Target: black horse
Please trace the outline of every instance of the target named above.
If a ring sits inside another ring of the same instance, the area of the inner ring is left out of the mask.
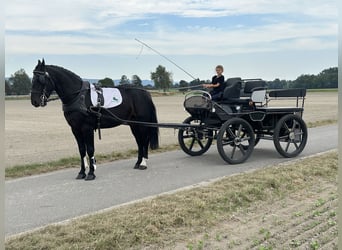
[[[76,179],[94,180],[95,176],[94,172],[96,167],[96,163],[94,155],[95,150],[94,143],[94,130],[102,128],[109,128],[118,126],[124,123],[129,125],[138,145],[138,159],[134,167],[136,169],[147,169],[146,161],[148,158],[148,146],[152,149],[158,148],[158,127],[144,126],[138,122],[157,123],[156,110],[151,97],[150,93],[142,89],[129,86],[118,86],[122,97],[122,103],[118,106],[108,109],[92,105],[90,95],[90,84],[84,81],[76,74],[68,70],[58,66],[50,65],[45,65],[44,58],[41,63],[40,59],[33,72],[31,95],[31,102],[34,107],[45,107],[53,90],[56,92],[63,104],[64,115],[76,139],[78,146],[81,159],[81,169]],[[89,158],[89,171],[86,175],[86,168],[88,164],[86,153]]]

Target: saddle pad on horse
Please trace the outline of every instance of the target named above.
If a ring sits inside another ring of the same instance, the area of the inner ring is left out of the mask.
[[[101,107],[108,108],[116,107],[122,103],[122,97],[120,92],[118,88],[101,88],[100,92],[102,92],[102,95],[104,100],[101,100],[101,97],[99,97],[99,93],[101,95],[92,83],[90,86],[91,101],[94,106],[97,106],[100,102],[101,106]],[[100,98],[101,101],[99,101],[99,98]]]

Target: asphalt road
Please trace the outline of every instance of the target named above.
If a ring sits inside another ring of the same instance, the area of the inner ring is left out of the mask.
[[[6,237],[53,223],[60,222],[75,217],[91,213],[125,203],[188,186],[213,179],[292,160],[281,157],[276,151],[272,141],[266,141],[262,140],[254,150],[252,155],[245,163],[237,165],[228,165],[221,159],[214,144],[205,155],[194,157],[189,157],[182,150],[150,155],[149,168],[144,171],[132,169],[136,159],[122,160],[99,165],[96,171],[97,177],[95,181],[88,182],[74,179],[79,170],[71,169],[35,176],[6,181],[5,186],[6,190],[5,209],[5,227]],[[338,130],[337,125],[309,129],[308,143],[299,157],[303,157],[337,148],[338,142]]]

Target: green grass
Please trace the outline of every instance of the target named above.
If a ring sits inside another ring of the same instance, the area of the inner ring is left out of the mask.
[[[21,177],[40,174],[69,168],[79,168],[81,163],[80,162],[80,157],[73,157],[63,158],[59,160],[42,163],[37,163],[21,165],[17,165],[12,167],[5,168],[5,175],[6,179],[20,178]],[[96,157],[97,162],[105,163],[114,161],[119,160],[132,158],[137,156],[137,150],[130,150],[123,152],[113,152],[110,154],[97,154]],[[156,150],[151,151],[150,154],[153,153],[167,152],[168,151],[179,149],[179,147],[176,143],[171,145],[163,146]]]
[[[194,235],[206,232],[226,219],[231,217],[234,212],[246,209],[256,202],[281,199],[291,194],[315,187],[321,182],[336,183],[338,155],[336,151],[295,162],[291,164],[274,166],[252,172],[227,177],[213,183],[188,190],[161,196],[141,202],[123,206],[103,213],[88,216],[84,218],[75,220],[65,224],[51,225],[33,232],[7,239],[5,244],[7,250],[16,249],[98,249],[104,250],[109,249],[141,249],[145,247],[152,247],[148,249],[171,249],[178,242],[185,242]],[[203,249],[206,238],[187,244],[188,249]],[[260,229],[259,233],[264,238],[269,239],[271,232],[265,229]],[[311,249],[316,249],[318,242],[314,240],[310,245]]]

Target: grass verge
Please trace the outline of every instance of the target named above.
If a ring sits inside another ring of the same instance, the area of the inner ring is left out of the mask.
[[[232,217],[233,213],[249,207],[257,201],[269,201],[283,199],[290,194],[317,186],[322,181],[328,181],[337,185],[337,174],[338,156],[336,151],[325,154],[305,159],[286,165],[280,165],[224,178],[216,182],[203,186],[167,195],[162,195],[152,199],[137,203],[120,207],[103,213],[88,216],[81,219],[77,219],[65,224],[51,225],[33,232],[7,239],[5,245],[7,249],[84,249],[157,249],[166,248],[171,249],[178,242],[184,242],[193,235],[201,233]]]
[[[63,158],[59,160],[43,163],[19,165],[11,167],[5,169],[5,178],[8,179],[18,178],[27,176],[40,174],[54,171],[68,168],[79,167],[80,165],[80,161],[79,157],[71,157],[67,158]],[[97,161],[103,163],[110,162],[121,159],[126,159],[137,156],[137,150],[129,150],[124,152],[113,152],[110,154],[96,154]],[[310,128],[332,124],[337,123],[337,120],[321,120],[323,121],[310,122],[306,125]],[[174,150],[179,150],[179,144],[171,144],[163,146],[156,150],[152,151],[152,153],[157,153],[169,151]]]
[[[5,175],[6,179],[11,179],[40,174],[54,171],[63,169],[80,167],[80,157],[69,157],[67,158],[63,158],[59,160],[42,163],[24,164],[26,165],[18,165],[11,167],[5,169]],[[122,152],[113,152],[110,154],[96,154],[96,158],[97,162],[105,163],[129,158],[137,156],[137,150],[129,150]],[[158,149],[151,152],[155,153],[159,153],[179,149],[179,147],[176,143],[172,145],[169,145],[161,147]]]

